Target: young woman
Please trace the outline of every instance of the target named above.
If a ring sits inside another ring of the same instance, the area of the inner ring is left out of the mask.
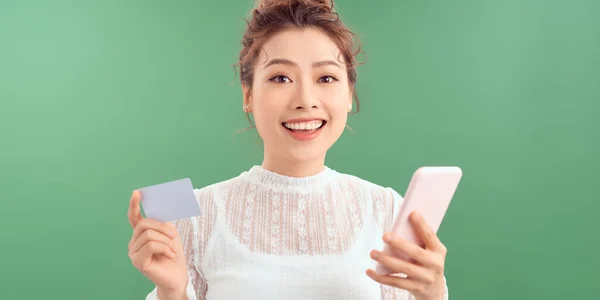
[[[147,299],[402,299],[437,300],[448,299],[444,274],[445,246],[415,212],[411,216],[418,232],[425,241],[425,247],[409,243],[387,233],[402,199],[394,190],[382,187],[353,176],[339,173],[325,166],[326,153],[344,131],[355,93],[355,49],[352,34],[338,18],[330,0],[259,0],[243,38],[239,62],[243,95],[243,110],[253,115],[256,128],[264,143],[264,159],[261,166],[254,166],[237,177],[195,190],[203,216],[164,223],[140,217],[140,194],[134,191],[130,202],[129,219],[134,231],[129,246],[129,256],[134,266],[155,284],[156,288],[148,294]],[[412,263],[382,254],[384,242],[414,258],[418,263]],[[399,275],[381,276],[372,271],[378,261]]]

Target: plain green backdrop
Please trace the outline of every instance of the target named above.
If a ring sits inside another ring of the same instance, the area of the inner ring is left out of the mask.
[[[600,263],[598,234],[600,150],[600,0],[549,1],[535,0],[377,1],[339,0],[337,10],[362,39],[368,60],[359,68],[358,89],[362,111],[349,119],[355,133],[346,132],[329,153],[328,166],[404,192],[413,171],[421,165],[458,165],[464,169],[463,180],[438,234],[449,250],[446,266],[451,299],[597,299]],[[248,125],[242,110],[241,90],[234,69],[244,25],[253,1],[174,1],[138,0],[70,1],[0,0],[0,299],[143,299],[153,286],[130,263],[126,251],[131,232],[126,215],[129,198],[133,189],[189,176],[197,188],[238,175],[262,159],[261,141],[253,130],[235,134]]]

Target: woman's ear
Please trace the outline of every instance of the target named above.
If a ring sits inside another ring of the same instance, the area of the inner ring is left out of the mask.
[[[242,84],[243,102],[243,111],[247,113],[251,111],[251,90],[249,86],[245,84]]]
[[[354,85],[350,86],[350,91],[349,96],[350,94],[348,101],[348,112],[350,113],[352,111],[353,97],[355,91],[354,90]]]

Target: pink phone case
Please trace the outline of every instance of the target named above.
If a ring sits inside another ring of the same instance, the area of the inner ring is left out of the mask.
[[[422,167],[415,171],[408,187],[402,204],[397,215],[392,228],[392,232],[396,235],[410,242],[414,243],[423,247],[423,243],[415,231],[411,222],[408,216],[414,211],[418,211],[436,234],[462,176],[462,170],[458,167],[451,166],[449,167]],[[403,253],[391,249],[385,244],[383,252],[407,261],[414,262]],[[378,263],[376,269],[377,274],[388,275],[393,273]]]

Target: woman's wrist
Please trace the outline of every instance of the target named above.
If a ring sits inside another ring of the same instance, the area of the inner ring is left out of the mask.
[[[184,286],[183,288],[171,289],[157,287],[157,293],[158,299],[163,300],[188,300],[187,296],[186,287]]]

